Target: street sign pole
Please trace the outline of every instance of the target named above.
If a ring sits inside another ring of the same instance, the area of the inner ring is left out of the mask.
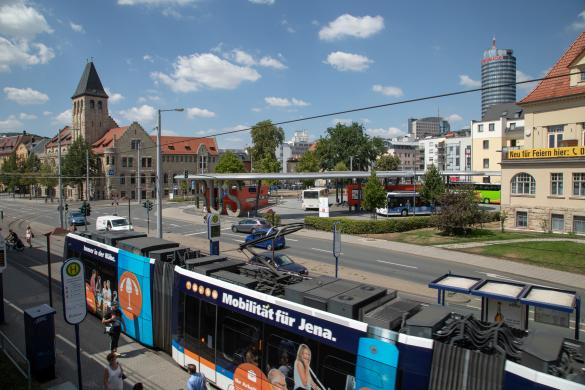
[[[78,389],[81,390],[83,389],[82,380],[80,349],[79,328],[79,324],[75,324],[74,327],[75,327],[76,349],[76,355],[78,370],[77,369],[78,379]]]
[[[335,222],[333,225],[333,255],[335,258],[335,276],[337,279],[338,275],[339,261],[339,257],[341,253],[341,231],[339,227],[338,228],[339,222]]]

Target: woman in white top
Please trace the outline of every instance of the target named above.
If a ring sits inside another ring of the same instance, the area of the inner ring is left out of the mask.
[[[111,307],[111,301],[112,295],[110,287],[110,281],[106,279],[103,283],[102,295],[103,299],[103,307],[104,305],[103,312],[106,314]]]
[[[311,351],[308,346],[304,344],[300,344],[294,366],[294,390],[318,390],[318,388],[312,381],[310,370],[311,355]]]
[[[104,371],[104,390],[123,390],[123,384],[124,374],[121,365],[117,362],[117,358],[116,353],[111,353],[107,355],[108,364]]]

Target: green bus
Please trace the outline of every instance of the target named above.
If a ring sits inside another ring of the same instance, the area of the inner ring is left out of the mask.
[[[492,204],[500,204],[501,196],[501,184],[484,183],[464,182],[453,182],[449,184],[453,188],[464,186],[468,186],[472,187],[477,197],[479,203]]]

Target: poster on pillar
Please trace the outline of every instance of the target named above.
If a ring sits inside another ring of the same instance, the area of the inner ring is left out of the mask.
[[[329,201],[328,197],[320,197],[319,200],[319,217],[329,218]]]

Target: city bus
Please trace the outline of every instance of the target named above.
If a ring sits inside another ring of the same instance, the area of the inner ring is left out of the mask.
[[[377,209],[377,214],[384,216],[398,216],[421,215],[427,215],[433,213],[433,207],[426,201],[421,198],[419,193],[414,191],[394,191],[387,193],[387,203],[386,207]]]
[[[484,183],[466,182],[453,182],[449,184],[449,188],[455,189],[459,188],[463,186],[469,186],[474,190],[478,202],[488,204],[500,204],[501,200],[501,184]]]
[[[319,209],[319,198],[324,197],[328,197],[328,190],[325,188],[313,188],[307,189],[302,191],[301,205],[303,210]]]
[[[452,307],[428,306],[402,296],[394,290],[328,276],[307,277],[285,274],[224,256],[209,256],[167,240],[141,236],[136,232],[100,232],[81,235],[70,233],[65,238],[64,259],[79,258],[84,265],[87,308],[100,319],[115,304],[119,304],[126,334],[144,345],[167,352],[181,368],[193,363],[217,389],[229,390],[297,389],[297,358],[307,362],[306,374],[312,378],[313,388],[321,390],[358,390],[429,389],[437,378],[461,378],[467,368],[433,356],[449,345],[434,339],[435,330],[445,315],[467,316]],[[478,381],[489,383],[493,369],[498,373],[503,390],[552,389],[576,389],[580,386],[575,382],[548,374],[522,362],[503,359],[503,363],[482,371]],[[482,359],[491,359],[491,355],[472,349]]]

